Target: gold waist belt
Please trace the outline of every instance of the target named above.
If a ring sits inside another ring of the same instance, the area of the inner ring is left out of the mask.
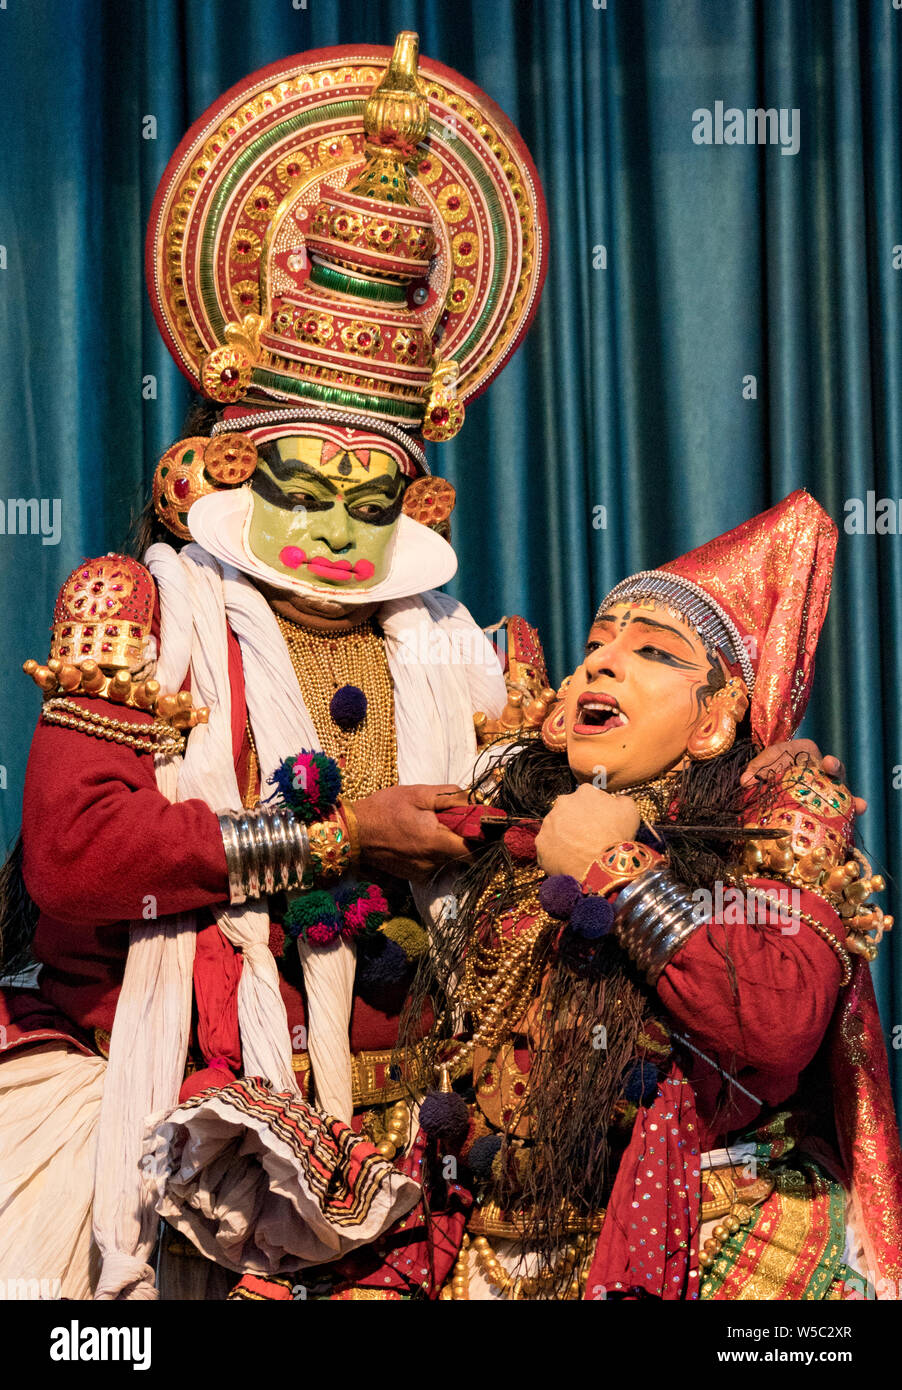
[[[390,1049],[373,1051],[361,1051],[351,1056],[352,1098],[355,1108],[392,1103],[408,1096],[409,1088],[403,1077],[393,1078],[389,1075],[395,1053]],[[299,1089],[306,1100],[311,1093],[311,1061],[307,1050],[292,1053],[292,1069],[297,1074]],[[450,1068],[451,1079],[455,1079],[465,1071],[470,1062],[470,1049],[460,1049],[454,1063]],[[95,1040],[98,1051],[106,1059],[109,1055],[110,1032],[95,1028]],[[197,1070],[197,1064],[189,1057],[186,1064],[186,1077]]]
[[[363,1051],[351,1055],[352,1100],[355,1108],[390,1103],[406,1097],[408,1088],[402,1079],[394,1079],[389,1075],[394,1053],[389,1049],[378,1051]],[[299,1087],[305,1098],[309,1098],[311,1091],[311,1064],[309,1052],[301,1051],[292,1054],[292,1068],[298,1076]]]
[[[355,1108],[392,1103],[410,1096],[412,1082],[415,1094],[422,1094],[434,1081],[423,1082],[424,1068],[418,1055],[418,1049],[413,1047],[413,1077],[401,1075],[393,1077],[390,1073],[392,1065],[403,1067],[392,1049],[377,1051],[361,1051],[351,1056],[352,1098]],[[450,1041],[441,1047],[442,1056],[449,1056],[448,1073],[452,1082],[464,1075],[472,1066],[472,1047]],[[303,1051],[292,1054],[292,1068],[299,1076],[299,1086],[306,1099],[309,1095],[311,1071],[309,1053]]]
[[[467,1221],[467,1229],[470,1234],[491,1236],[509,1239],[522,1239],[524,1215],[504,1209],[496,1202],[488,1201],[481,1205],[474,1207]],[[559,1229],[562,1235],[589,1234],[599,1234],[605,1214],[602,1210],[589,1217],[581,1214],[567,1204],[561,1212]]]

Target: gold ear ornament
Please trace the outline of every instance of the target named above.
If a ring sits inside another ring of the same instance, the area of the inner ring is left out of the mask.
[[[202,497],[222,489],[239,486],[249,479],[257,466],[258,456],[255,443],[244,434],[229,431],[215,437],[195,436],[179,441],[168,449],[160,459],[153,479],[153,501],[157,515],[174,535],[183,540],[191,540],[191,533],[187,525],[187,515],[193,503]]]
[[[433,371],[426,403],[422,432],[425,439],[431,442],[443,442],[455,436],[462,426],[465,415],[464,405],[457,397],[457,383],[460,369],[458,363],[451,358],[438,362]]]
[[[566,729],[564,709],[564,696],[572,678],[568,675],[558,689],[555,702],[542,725],[541,738],[546,747],[554,751],[563,751],[566,747]]]
[[[732,747],[735,740],[737,726],[746,713],[749,703],[748,693],[744,682],[740,677],[733,677],[709,700],[707,709],[690,734],[686,751],[691,761],[708,761],[726,752]]]
[[[434,530],[445,539],[449,539],[451,514],[456,504],[456,490],[448,480],[432,476],[416,478],[406,489],[402,506],[403,513],[421,524]]]

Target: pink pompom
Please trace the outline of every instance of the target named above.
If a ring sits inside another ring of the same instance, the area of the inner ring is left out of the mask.
[[[355,936],[364,930],[369,909],[366,908],[366,899],[359,899],[344,910],[343,915],[343,925],[342,930],[344,935],[349,938]]]
[[[352,938],[366,930],[368,918],[373,914],[388,915],[390,910],[387,900],[377,885],[370,884],[366,892],[343,909],[343,920],[342,933],[347,938]]]
[[[307,941],[312,944],[319,945],[326,945],[333,941],[340,932],[337,924],[318,921],[307,927]]]
[[[368,889],[365,901],[369,901],[370,906],[367,911],[389,912],[389,905],[381,889],[376,884],[371,884]]]
[[[301,752],[294,762],[294,781],[297,788],[305,792],[309,801],[313,806],[317,803],[319,788],[319,770],[311,753]]]

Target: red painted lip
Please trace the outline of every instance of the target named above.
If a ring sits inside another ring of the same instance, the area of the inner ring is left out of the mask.
[[[314,557],[304,562],[311,571],[320,572],[334,578],[350,579],[355,577],[355,567],[349,561],[331,561],[324,557]]]
[[[619,711],[620,709],[619,701],[612,695],[607,692],[601,691],[590,691],[586,690],[578,697],[577,704],[581,706],[585,704],[603,702],[611,703],[612,707]]]
[[[593,724],[574,722],[570,730],[574,735],[595,738],[603,736],[625,726],[626,719],[619,703],[615,697],[604,691],[592,691],[586,690],[577,699],[577,707],[601,704],[609,706],[610,715],[618,719],[617,723],[603,727],[597,724]]]
[[[341,582],[348,582],[354,580],[367,580],[374,574],[375,568],[369,560],[362,559],[352,564],[349,560],[332,561],[325,557],[315,556],[309,559],[304,552],[297,547],[289,546],[283,548],[279,556],[281,562],[289,568],[296,569],[304,565],[315,575]]]

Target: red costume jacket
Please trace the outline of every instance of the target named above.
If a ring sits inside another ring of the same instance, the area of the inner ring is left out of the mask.
[[[43,967],[36,990],[0,990],[0,1052],[54,1038],[66,1039],[84,1050],[97,1051],[96,1031],[110,1032],[127,957],[129,920],[205,909],[228,901],[228,875],[217,815],[200,799],[171,804],[157,789],[152,754],[40,721],[34,734],[26,776],[23,809],[24,875],[27,889],[40,911],[32,952]],[[201,1052],[240,1073],[240,1050],[235,1003],[240,958],[211,921],[199,934],[194,976]],[[351,1052],[389,1050],[397,1039],[397,1012],[383,1010],[355,995],[350,1031]],[[233,751],[239,788],[247,787],[250,758],[243,676],[237,639],[229,632]],[[306,1012],[302,990],[282,977],[281,987],[293,1040],[301,1039]],[[150,722],[150,715],[96,698],[90,710],[139,725]],[[183,1088],[183,1097],[212,1077],[200,1075]],[[276,954],[281,948],[281,930],[274,927]]]

